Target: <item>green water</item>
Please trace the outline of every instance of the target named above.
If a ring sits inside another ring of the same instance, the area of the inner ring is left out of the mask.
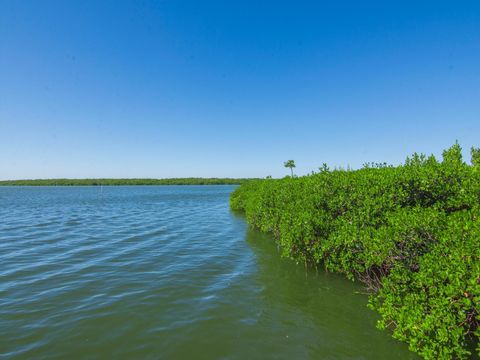
[[[242,217],[231,212],[228,207],[228,197],[234,186],[142,186],[136,187],[0,187],[0,358],[18,359],[278,359],[414,359],[405,344],[392,340],[389,333],[375,329],[377,315],[366,307],[367,299],[360,286],[337,275],[307,270],[302,266],[281,258],[270,236],[249,229]]]

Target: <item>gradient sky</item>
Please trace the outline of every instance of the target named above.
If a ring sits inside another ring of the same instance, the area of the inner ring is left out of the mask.
[[[476,1],[378,1],[172,1],[56,1],[0,0],[0,179],[70,177],[245,177],[282,176],[289,173],[282,165],[287,158],[296,160],[298,174],[314,171],[324,162],[332,166],[360,167],[366,161],[398,163],[414,151],[438,155],[458,139],[466,152],[472,145],[480,146],[480,2]]]

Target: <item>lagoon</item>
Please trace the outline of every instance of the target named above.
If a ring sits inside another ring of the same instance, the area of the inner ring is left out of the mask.
[[[88,359],[92,358],[203,359],[415,359],[405,345],[390,338],[390,333],[374,328],[378,315],[366,307],[367,299],[361,286],[338,275],[304,267],[282,257],[271,237],[249,228],[243,217],[229,210],[228,198],[236,186],[226,185],[201,186],[27,187],[0,187],[0,357],[16,359]]]

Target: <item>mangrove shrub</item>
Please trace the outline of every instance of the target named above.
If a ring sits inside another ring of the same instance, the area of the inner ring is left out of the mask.
[[[395,338],[408,342],[411,350],[428,359],[468,358],[473,351],[478,353],[480,280],[480,150],[471,149],[471,164],[464,163],[460,146],[456,144],[444,151],[442,161],[420,154],[414,154],[401,165],[396,167],[383,164],[366,164],[359,170],[330,170],[325,164],[318,172],[307,176],[251,181],[243,184],[232,193],[230,203],[232,209],[244,211],[248,222],[263,231],[271,232],[280,246],[284,256],[332,271],[345,274],[348,278],[361,280],[370,292],[369,306],[380,313],[379,328],[391,330]]]

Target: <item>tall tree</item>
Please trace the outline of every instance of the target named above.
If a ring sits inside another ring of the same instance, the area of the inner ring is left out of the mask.
[[[291,176],[293,177],[293,168],[297,167],[296,166],[294,160],[286,160],[288,161],[284,162],[284,166],[287,168],[290,168],[291,172]]]

